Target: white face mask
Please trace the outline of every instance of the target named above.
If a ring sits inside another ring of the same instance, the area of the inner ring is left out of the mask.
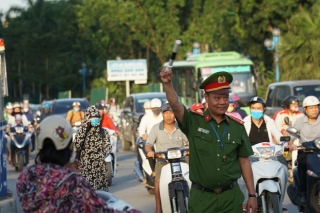
[[[145,114],[148,115],[152,115],[153,113],[151,109],[147,109],[146,111],[145,109]]]
[[[23,108],[24,113],[25,112],[28,112],[29,110],[29,108]]]
[[[75,161],[76,157],[76,153],[77,152],[73,151],[69,161],[69,163],[73,163]]]

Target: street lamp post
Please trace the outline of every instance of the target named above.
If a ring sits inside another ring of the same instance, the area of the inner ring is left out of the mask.
[[[280,29],[276,28],[275,27],[272,31],[273,38],[272,40],[268,39],[267,38],[264,42],[265,47],[266,46],[268,50],[275,50],[275,57],[276,75],[276,82],[279,82],[280,77],[278,61],[278,54],[277,47],[280,40]]]
[[[83,62],[82,64],[82,68],[79,71],[80,74],[82,74],[83,82],[83,97],[86,97],[86,76],[87,76],[91,75],[92,71],[93,70],[89,70],[89,72],[86,65],[87,64]]]

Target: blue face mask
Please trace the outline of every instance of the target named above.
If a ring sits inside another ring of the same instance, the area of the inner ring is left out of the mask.
[[[250,113],[253,119],[258,120],[263,117],[263,111],[251,110],[251,112]]]
[[[91,118],[90,121],[92,126],[96,127],[98,124],[100,120],[99,118]]]
[[[76,112],[79,112],[80,110],[80,108],[74,108],[75,113]]]

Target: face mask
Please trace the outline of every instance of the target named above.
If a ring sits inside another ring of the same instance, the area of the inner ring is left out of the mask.
[[[25,112],[28,112],[29,110],[29,108],[23,108],[24,113]]]
[[[299,108],[300,107],[292,107],[289,109],[293,112],[298,112]]]
[[[74,108],[75,113],[76,112],[79,112],[80,110],[80,108]]]
[[[96,127],[98,124],[100,120],[99,118],[91,118],[90,121],[92,126]]]
[[[157,110],[152,110],[153,114],[158,115],[160,114],[161,110],[161,109]]]
[[[263,111],[251,110],[251,112],[250,113],[253,119],[258,120],[263,117]]]
[[[75,161],[76,157],[76,152],[72,151],[72,154],[70,158],[69,163],[73,163]]]
[[[152,115],[152,110],[151,109],[147,109],[146,111],[145,109],[145,114],[148,115]]]
[[[228,113],[230,113],[234,111],[234,106],[229,106],[227,110]]]

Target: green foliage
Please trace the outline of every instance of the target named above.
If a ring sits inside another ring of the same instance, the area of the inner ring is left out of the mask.
[[[319,34],[317,30],[319,23],[319,3],[315,0],[306,0],[302,1],[290,0],[283,1],[273,0],[167,0],[56,0],[50,1],[40,0],[28,0],[28,7],[24,9],[20,8],[12,8],[6,16],[6,20],[0,27],[0,36],[5,39],[10,94],[19,99],[24,92],[44,94],[46,99],[57,97],[59,91],[72,90],[73,96],[80,96],[82,92],[82,79],[78,71],[81,67],[81,63],[85,62],[88,68],[93,70],[92,76],[85,79],[92,88],[108,88],[110,93],[121,103],[125,98],[125,82],[108,82],[105,74],[106,60],[114,60],[118,55],[123,59],[147,59],[149,82],[158,83],[157,72],[169,58],[175,39],[181,39],[183,43],[179,51],[178,59],[184,59],[186,52],[192,50],[192,42],[199,41],[201,51],[237,51],[253,60],[256,66],[255,74],[264,80],[259,82],[259,95],[264,97],[263,93],[268,84],[274,81],[274,51],[268,51],[263,45],[264,40],[271,37],[272,29],[276,27],[280,29],[282,34],[279,48],[281,71],[281,80],[312,78],[319,77],[317,59],[319,54],[318,45]],[[131,82],[131,93],[147,91],[147,85],[136,85]],[[14,12],[16,17],[9,16]]]
[[[292,17],[289,22],[290,27],[288,33],[284,35],[282,39],[278,49],[280,58],[280,62],[282,70],[282,79],[290,80],[311,79],[316,79],[320,78],[319,58],[320,56],[320,34],[319,30],[320,24],[320,3],[316,3],[310,11],[302,9],[300,12]]]

